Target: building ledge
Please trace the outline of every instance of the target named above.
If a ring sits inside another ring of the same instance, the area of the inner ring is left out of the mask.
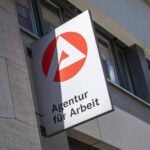
[[[113,83],[111,80],[107,79],[107,82],[121,91],[125,93],[138,101],[150,108],[150,104],[139,97],[135,95],[127,90],[123,88],[117,84]]]

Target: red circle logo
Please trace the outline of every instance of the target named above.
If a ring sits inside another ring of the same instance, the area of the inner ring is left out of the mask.
[[[42,69],[45,76],[48,76],[49,72],[53,68],[51,67],[53,60],[54,62],[54,57],[58,56],[57,57],[57,64],[56,69],[53,80],[56,82],[62,82],[67,80],[75,76],[80,70],[84,64],[86,59],[87,53],[87,45],[85,40],[83,36],[78,33],[74,32],[66,32],[64,33],[59,35],[50,42],[50,43],[45,50],[44,53],[42,60]]]

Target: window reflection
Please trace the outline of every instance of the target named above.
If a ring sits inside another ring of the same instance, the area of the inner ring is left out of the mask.
[[[116,45],[117,58],[118,58],[117,62],[118,60],[119,75],[119,82],[122,87],[131,92],[134,93],[133,85],[132,82],[129,69],[128,66],[127,61],[125,57],[125,53],[123,49],[121,47],[117,46]]]
[[[99,49],[102,61],[103,67],[106,77],[112,81],[112,82],[117,83],[117,79],[116,78],[114,66],[111,54],[110,52],[109,43],[106,42],[101,39],[100,38],[98,43],[99,45]]]
[[[18,17],[18,21],[21,27],[22,27],[35,34],[37,34],[37,31],[35,22],[34,15],[31,2],[30,0],[16,0],[16,8]]]
[[[46,3],[42,3],[41,1],[41,10],[44,23],[44,27],[45,33],[51,32],[54,28],[58,26],[62,23],[60,13],[60,9],[55,7],[55,6],[50,5],[46,5]]]

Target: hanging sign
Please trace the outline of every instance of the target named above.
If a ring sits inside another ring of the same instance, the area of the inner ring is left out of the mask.
[[[90,15],[89,11],[85,11],[76,17],[58,27],[52,32],[48,34],[42,38],[32,45],[32,56],[31,62],[36,92],[39,103],[40,110],[43,116],[41,120],[41,124],[45,129],[47,137],[63,130],[74,126],[103,114],[112,110],[112,107],[101,63],[95,38]]]

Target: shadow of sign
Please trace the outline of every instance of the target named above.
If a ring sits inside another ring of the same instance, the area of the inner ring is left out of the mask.
[[[62,101],[61,89],[61,85],[59,81],[60,80],[59,74],[57,72],[57,80],[59,80],[55,82],[56,74],[59,64],[58,65],[59,60],[58,56],[59,57],[57,49],[57,44],[58,38],[54,38],[56,37],[55,32],[50,32],[52,33],[48,34],[32,45],[32,58],[30,62],[32,71],[32,77],[34,81],[34,83],[35,91],[39,106],[38,107],[39,111],[42,116],[40,120],[40,124],[42,129],[45,134],[50,133],[58,131],[60,129],[64,129],[64,125],[63,122],[65,115],[63,112]]]

